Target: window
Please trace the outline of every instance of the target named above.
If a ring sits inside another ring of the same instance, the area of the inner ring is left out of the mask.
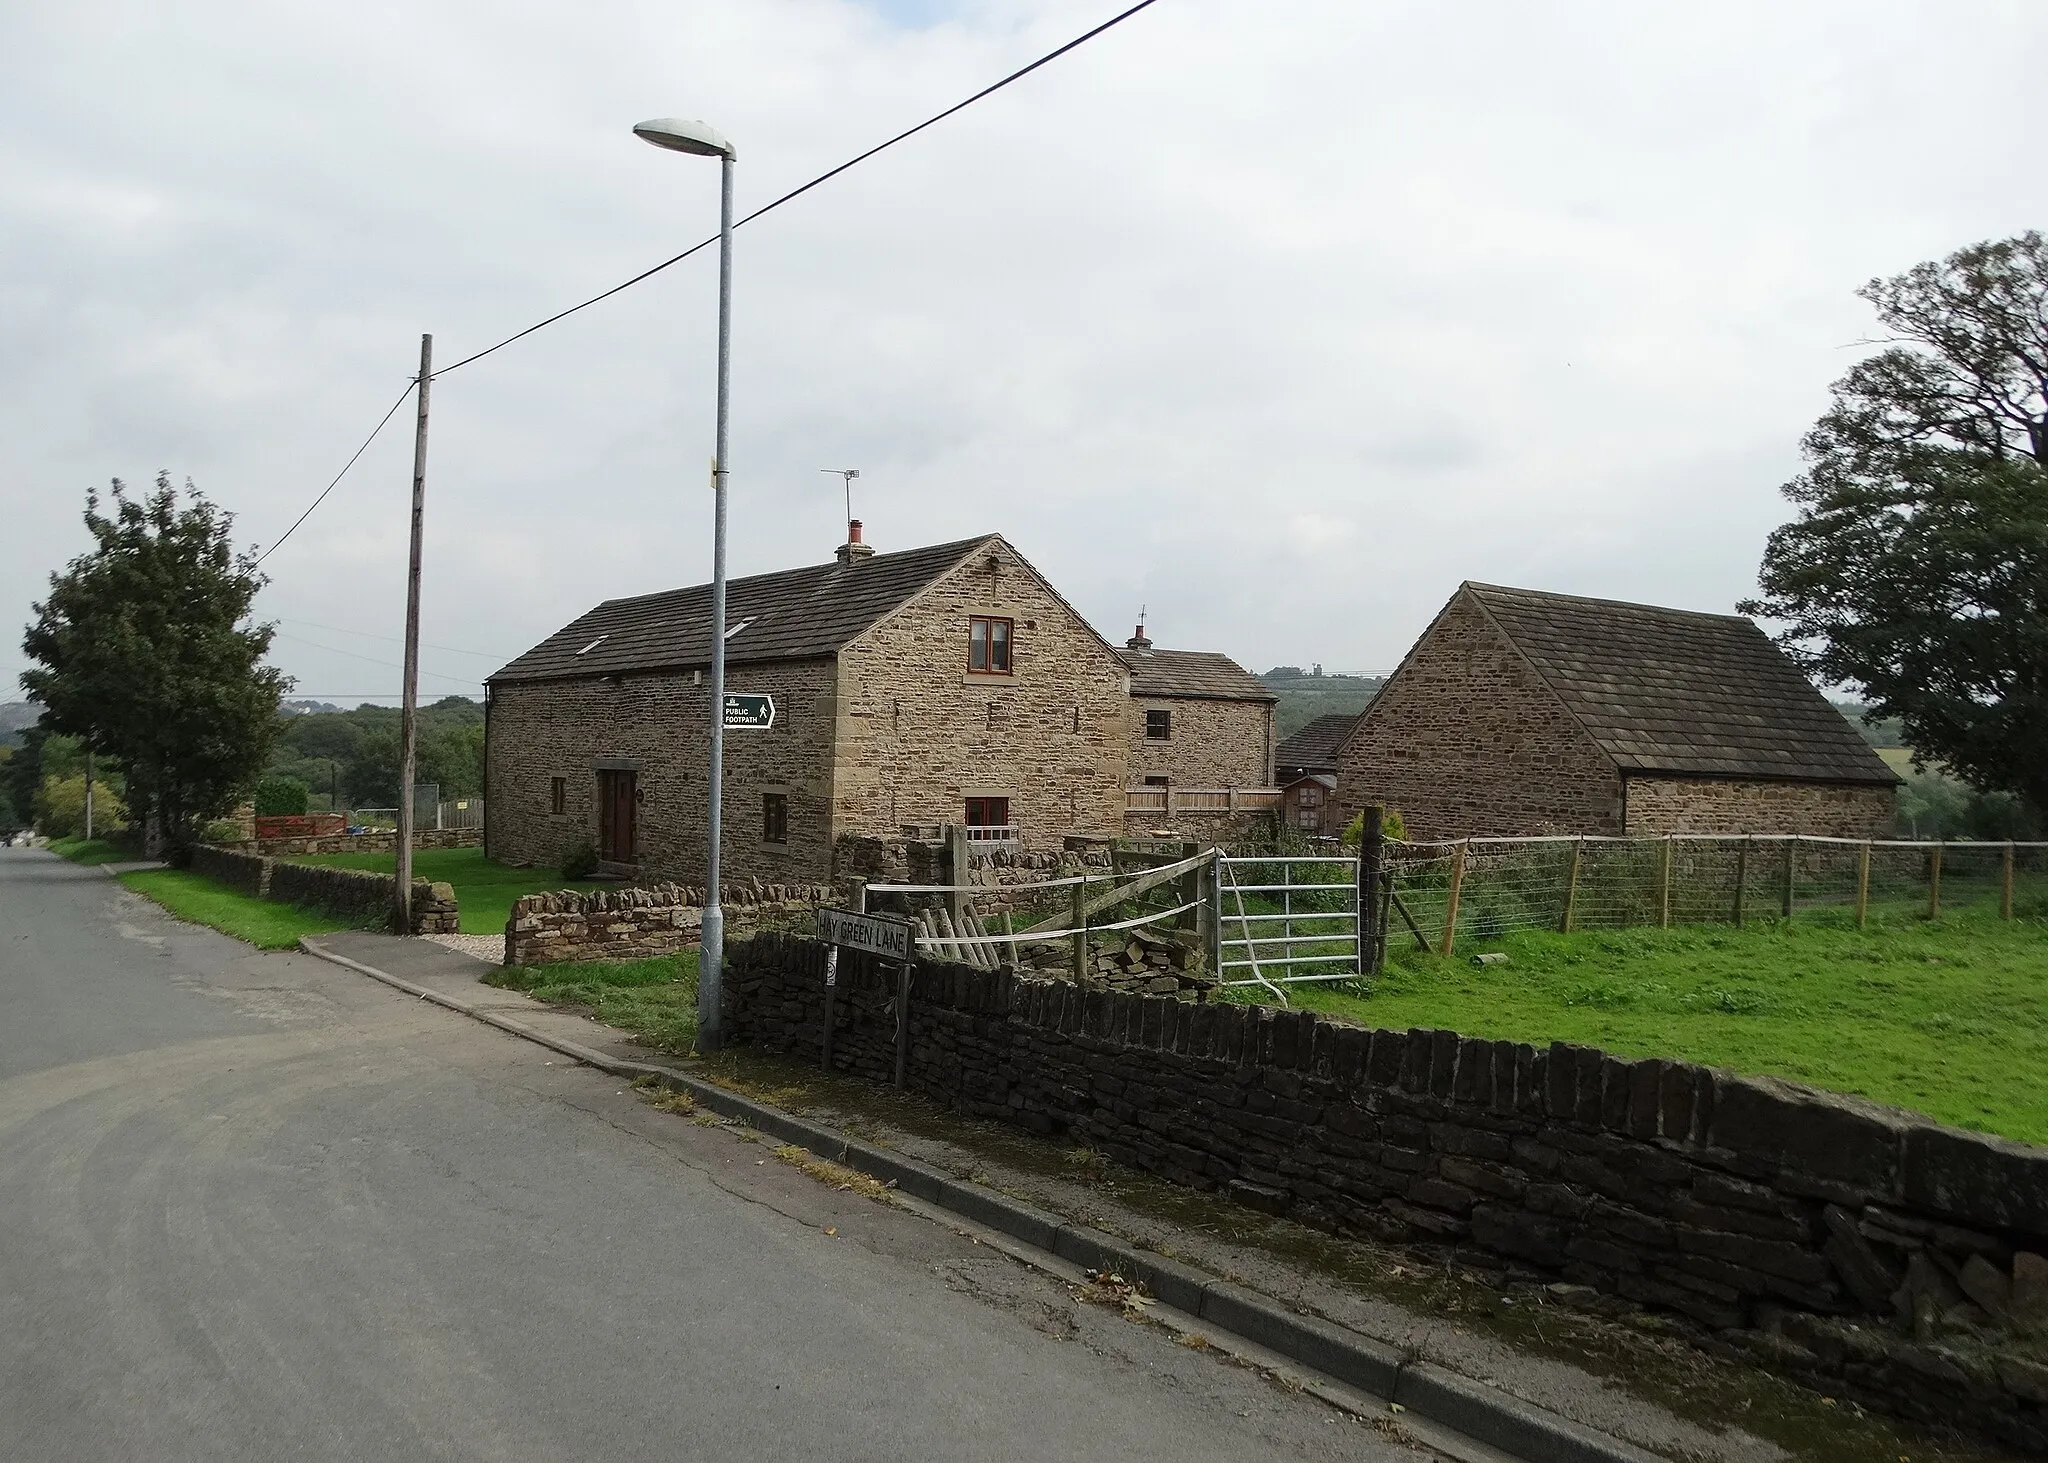
[[[1171,711],[1167,709],[1148,709],[1146,713],[1146,736],[1148,740],[1170,740],[1171,730]]]
[[[556,777],[551,780],[551,805],[550,810],[553,815],[562,815],[566,813],[567,781],[565,777]]]
[[[1148,787],[1158,787],[1163,788],[1168,786],[1170,779],[1164,775],[1149,775],[1144,778],[1144,785]]]
[[[1010,800],[1005,797],[970,797],[965,800],[965,824],[969,827],[1006,827],[1010,824],[1008,805]]]
[[[772,844],[783,844],[787,842],[787,794],[769,792],[763,794],[763,841]]]
[[[977,617],[970,618],[970,644],[969,667],[971,671],[1001,674],[1011,674],[1011,648],[1013,621],[1009,618]]]

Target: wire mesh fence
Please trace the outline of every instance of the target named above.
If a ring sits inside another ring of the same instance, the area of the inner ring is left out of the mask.
[[[1826,909],[1844,910],[1858,924],[1911,911],[1937,918],[1945,911],[1994,906],[2001,915],[2048,911],[2048,844],[1848,840],[1786,835],[1675,835],[1655,838],[1477,838],[1450,843],[1392,845],[1388,856],[1393,934],[1439,949],[1527,930],[1569,931],[1674,925],[1733,924]]]

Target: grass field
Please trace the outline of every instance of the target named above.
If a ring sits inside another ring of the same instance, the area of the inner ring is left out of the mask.
[[[1354,984],[1290,987],[1293,1003],[1388,1029],[1449,1028],[1470,1035],[1540,1044],[1562,1040],[1597,1046],[1621,1056],[1678,1058],[1748,1073],[1774,1075],[1918,1111],[1950,1124],[2048,1144],[2048,920],[1999,920],[1993,910],[1972,907],[1932,922],[1901,912],[1858,932],[1847,913],[1823,912],[1750,925],[1509,936],[1446,959],[1398,948],[1367,995]],[[1503,951],[1506,964],[1480,967],[1469,959],[1479,948]]]
[[[101,839],[74,838],[70,839],[51,839],[47,845],[49,851],[75,863],[91,866],[114,862],[132,861],[141,857],[135,850]]]
[[[677,955],[630,962],[590,962],[497,968],[484,977],[487,984],[523,992],[548,1003],[586,1010],[605,1023],[631,1032],[658,1049],[687,1055],[693,1048],[696,1031],[696,950]]]
[[[293,948],[302,935],[317,935],[357,927],[345,920],[284,903],[249,896],[187,871],[165,869],[131,872],[117,876],[123,885],[157,903],[182,920],[203,924],[266,950]]]
[[[415,877],[452,884],[456,893],[462,933],[499,934],[507,923],[513,901],[526,894],[567,889],[588,890],[607,886],[592,883],[564,881],[556,868],[515,868],[486,860],[480,848],[417,850],[414,854]],[[387,873],[395,872],[395,853],[301,855],[289,861]]]

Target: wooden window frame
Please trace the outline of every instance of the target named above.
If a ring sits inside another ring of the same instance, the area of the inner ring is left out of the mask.
[[[963,823],[970,827],[1012,827],[1009,810],[1011,799],[1006,796],[978,796],[964,798]],[[992,810],[999,811],[1001,816],[994,818],[988,817]],[[976,816],[977,812],[981,815],[978,822]]]
[[[1015,621],[1012,617],[992,616],[970,616],[968,670],[974,674],[1010,676],[1014,674]],[[979,665],[975,663],[978,653],[984,663]]]
[[[788,793],[777,791],[767,791],[762,794],[762,841],[766,844],[785,847],[788,842]]]
[[[1149,708],[1145,710],[1146,724],[1146,741],[1170,741],[1172,737],[1171,729],[1172,713],[1170,708]]]

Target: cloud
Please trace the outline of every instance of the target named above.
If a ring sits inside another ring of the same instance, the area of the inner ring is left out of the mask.
[[[819,561],[841,537],[839,484],[816,469],[859,465],[856,508],[882,549],[1001,529],[1112,635],[1146,602],[1161,644],[1223,649],[1243,661],[1386,669],[1464,577],[1726,610],[1748,590],[1799,440],[1869,322],[1854,285],[1972,241],[2040,224],[2044,189],[2025,152],[2048,19],[2030,4],[1636,6],[1167,0],[1068,58],[742,231],[735,264],[734,570]],[[716,227],[716,168],[638,145],[626,130],[645,115],[704,115],[737,141],[743,211],[951,102],[1112,13],[1098,2],[771,0],[582,6],[369,3],[314,9],[197,0],[175,7],[86,2],[10,13],[0,45],[0,511],[0,619],[19,624],[49,571],[83,548],[82,491],[111,476],[190,475],[266,544],[293,520],[405,384],[425,330],[445,363],[667,256]],[[434,391],[424,623],[434,689],[455,688],[598,600],[706,576],[714,259],[710,253],[441,381]],[[309,694],[390,692],[402,603],[410,435],[406,413],[276,558],[262,606],[294,635],[276,654]]]

